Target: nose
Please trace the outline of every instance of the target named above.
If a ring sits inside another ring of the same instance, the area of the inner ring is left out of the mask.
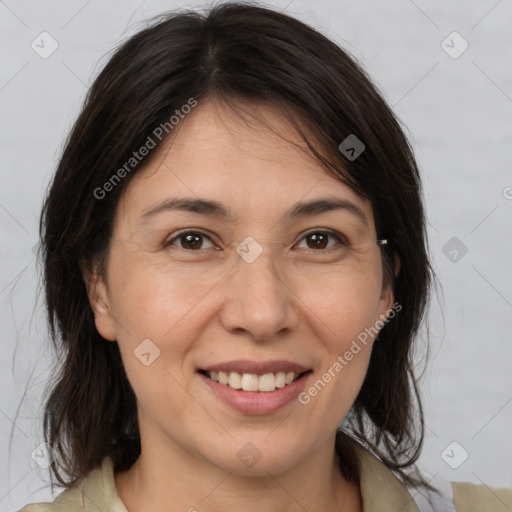
[[[254,247],[244,253],[242,247],[233,269],[226,276],[223,284],[226,300],[220,313],[220,319],[224,328],[231,333],[248,333],[254,339],[258,341],[271,340],[287,331],[291,331],[296,327],[298,319],[295,296],[287,277],[276,260],[273,245],[263,243],[254,245],[262,248],[262,252],[254,259]]]

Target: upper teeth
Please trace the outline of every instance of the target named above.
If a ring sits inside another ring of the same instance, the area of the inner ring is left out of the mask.
[[[252,374],[220,371],[220,372],[211,371],[206,373],[211,379],[224,385],[228,385],[235,389],[241,389],[244,391],[255,391],[268,392],[273,391],[277,388],[281,388],[293,382],[300,374],[293,372],[286,372],[282,371],[275,373],[269,373],[261,375]]]

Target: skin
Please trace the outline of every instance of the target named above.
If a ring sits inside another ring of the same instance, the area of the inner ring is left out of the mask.
[[[371,204],[322,168],[315,158],[297,146],[305,146],[278,110],[268,105],[244,104],[266,120],[281,136],[256,122],[247,123],[221,103],[204,100],[194,108],[129,183],[117,207],[105,279],[95,276],[90,279],[89,295],[98,331],[106,340],[117,341],[130,383],[136,393],[141,437],[141,456],[128,471],[115,474],[116,490],[130,512],[183,510],[214,511],[300,511],[341,510],[351,512],[363,510],[359,487],[346,481],[339,471],[333,444],[337,427],[351,407],[362,384],[369,361],[373,339],[305,406],[295,399],[280,410],[264,415],[244,415],[219,400],[196,372],[197,368],[234,359],[265,361],[276,359],[291,360],[312,369],[305,390],[313,384],[350,346],[357,335],[388,313],[393,303],[392,291],[382,288],[382,265]],[[227,221],[190,212],[168,211],[141,225],[141,213],[170,196],[188,196],[215,199],[233,211],[237,220]],[[284,222],[284,213],[296,202],[332,196],[350,200],[362,209],[368,222],[364,224],[348,211],[338,210]],[[338,231],[351,239],[352,247],[347,249],[330,237],[328,249],[317,249],[305,234],[315,228]],[[250,264],[235,253],[237,244],[250,235],[264,248],[262,254]],[[161,351],[150,365],[143,365],[133,352],[147,338]],[[162,244],[187,227],[210,236],[194,241],[199,249],[190,248],[182,237],[166,248]],[[255,445],[262,456],[251,469],[242,464],[236,454],[248,441]]]

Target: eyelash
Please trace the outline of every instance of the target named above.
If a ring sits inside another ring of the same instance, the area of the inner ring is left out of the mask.
[[[341,245],[348,248],[350,244],[347,238],[342,234],[332,230],[324,229],[317,229],[305,233],[300,240],[299,243],[309,236],[320,233],[333,237]],[[207,238],[213,243],[211,237],[200,231],[192,230],[188,230],[180,233],[165,241],[162,248],[167,248],[172,246],[173,242],[189,234],[198,235]],[[335,246],[324,249],[305,249],[313,252],[329,252],[337,248]],[[201,249],[197,250],[186,249],[182,247],[177,247],[178,249],[189,252],[200,252]]]

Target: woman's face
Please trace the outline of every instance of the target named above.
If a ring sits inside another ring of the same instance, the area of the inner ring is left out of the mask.
[[[382,289],[382,268],[371,205],[339,180],[322,169],[316,159],[287,140],[300,141],[296,133],[273,107],[259,105],[259,111],[285,138],[258,124],[248,125],[229,109],[206,101],[199,104],[171,133],[169,139],[131,180],[118,204],[107,266],[106,289],[100,281],[91,297],[98,330],[108,340],[117,340],[129,380],[136,394],[142,443],[160,451],[192,455],[225,470],[254,474],[277,473],[307,460],[321,448],[332,445],[336,429],[353,404],[366,374],[375,330],[393,304],[392,292]],[[337,201],[340,207],[327,207],[328,201]]]

